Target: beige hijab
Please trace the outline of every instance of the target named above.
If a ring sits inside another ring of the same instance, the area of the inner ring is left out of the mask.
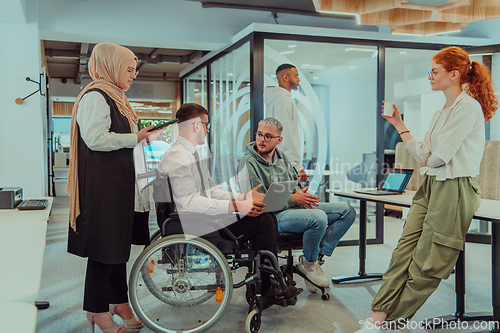
[[[121,114],[125,116],[129,121],[132,134],[134,131],[134,124],[138,124],[138,117],[136,113],[132,108],[125,95],[125,90],[119,87],[120,81],[131,62],[138,59],[133,52],[124,47],[109,43],[100,43],[95,46],[92,52],[88,65],[90,75],[94,81],[88,84],[81,92],[78,96],[72,110],[71,127],[70,162],[67,181],[66,192],[70,197],[70,225],[72,229],[76,231],[76,219],[80,214],[79,192],[78,181],[78,132],[77,115],[79,103],[82,97],[88,90],[96,88],[103,90],[108,96],[114,100]]]

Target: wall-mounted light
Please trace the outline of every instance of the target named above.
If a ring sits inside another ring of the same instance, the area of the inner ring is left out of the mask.
[[[29,81],[37,84],[39,88],[36,91],[21,99],[22,98],[16,98],[15,101],[16,104],[19,105],[23,104],[23,101],[33,95],[38,92],[43,96],[45,96],[45,94],[41,92],[41,81],[43,74],[40,74],[40,82],[37,82],[31,79],[29,78],[31,77],[26,77],[26,81]]]

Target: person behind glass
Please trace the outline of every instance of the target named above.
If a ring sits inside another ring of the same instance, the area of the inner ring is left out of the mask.
[[[300,80],[297,68],[293,65],[289,64],[282,64],[276,70],[276,78],[280,87],[269,86],[265,88],[266,117],[272,117],[278,119],[283,125],[284,130],[282,134],[283,142],[280,147],[282,151],[289,159],[294,168],[296,169],[299,175],[299,181],[303,182],[307,181],[307,176],[302,163],[302,158],[300,154],[302,144],[300,140],[299,129],[299,115],[295,101],[291,95],[291,90],[299,87]]]
[[[323,256],[331,256],[338,243],[352,225],[356,217],[355,209],[347,204],[337,203],[320,203],[318,197],[307,192],[308,186],[302,189],[297,186],[289,198],[283,210],[274,213],[277,219],[279,232],[303,233],[303,254],[299,258],[298,268],[314,283],[319,286],[328,287],[330,282],[324,273],[320,265],[324,263]],[[278,148],[284,139],[281,135],[284,129],[282,124],[276,119],[272,117],[268,117],[259,122],[255,141],[248,144],[245,149],[245,154],[240,163],[238,182],[239,186],[244,190],[251,186],[262,184],[258,191],[265,194],[273,182],[298,181],[298,176],[287,156]],[[315,292],[316,288],[307,287],[309,290]]]
[[[112,317],[114,313],[122,318],[126,328],[140,328],[144,324],[134,317],[128,303],[126,267],[132,244],[148,245],[149,241],[148,219],[149,215],[149,203],[140,197],[135,179],[134,164],[134,149],[142,149],[142,145],[153,139],[159,132],[147,133],[148,128],[138,130],[138,118],[124,94],[130,87],[137,74],[136,69],[137,59],[133,52],[121,46],[108,43],[100,43],[94,47],[89,62],[89,72],[93,81],[84,88],[77,98],[72,112],[71,131],[70,164],[66,191],[70,197],[70,225],[68,239],[68,252],[88,259],[85,283],[83,308],[87,313],[87,318],[93,333],[95,323],[105,333],[125,332],[125,328],[115,324]]]
[[[433,56],[428,78],[433,91],[443,91],[446,100],[445,104],[432,117],[429,128],[422,142],[415,141],[402,119],[400,112],[395,105],[393,117],[382,116],[396,128],[405,144],[406,148],[421,165],[422,182],[414,197],[401,237],[392,255],[389,267],[383,277],[383,283],[372,303],[372,314],[359,332],[378,330],[382,328],[396,329],[412,317],[439,285],[440,281],[448,278],[464,245],[464,240],[474,214],[481,202],[480,190],[475,177],[479,174],[480,166],[485,144],[485,121],[489,121],[498,107],[490,76],[486,67],[477,61],[470,61],[468,54],[459,47],[449,47],[443,49]]]
[[[165,153],[158,167],[158,171],[164,174],[168,174],[176,207],[182,219],[182,212],[202,214],[208,216],[227,217],[219,220],[237,237],[242,236],[242,241],[250,240],[254,250],[268,250],[276,255],[276,222],[272,214],[262,213],[265,207],[262,201],[264,195],[256,191],[263,185],[257,186],[245,194],[231,193],[216,187],[210,177],[208,169],[199,152],[195,147],[204,144],[206,136],[209,132],[209,124],[208,111],[200,105],[193,103],[187,103],[182,105],[176,113],[178,121],[178,135],[175,143]],[[166,226],[166,234],[181,234],[185,231],[190,234],[194,234],[204,226],[193,226],[193,232],[188,231],[191,226],[175,221]],[[262,295],[271,290],[270,277],[268,273],[262,272]],[[245,216],[237,221],[232,213],[237,211]]]

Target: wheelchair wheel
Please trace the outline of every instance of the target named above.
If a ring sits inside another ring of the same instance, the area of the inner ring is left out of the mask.
[[[260,330],[261,324],[261,316],[257,310],[252,310],[248,315],[246,319],[245,324],[246,333],[256,333]]]
[[[228,264],[223,254],[212,243],[200,238],[193,238],[187,239],[182,235],[174,235],[162,238],[149,246],[141,254],[134,263],[130,277],[130,301],[139,318],[151,329],[156,332],[183,332],[187,333],[196,332],[202,332],[213,326],[225,312],[230,303],[233,287],[232,275]]]
[[[156,241],[161,238],[161,231],[159,228],[150,238],[150,242],[151,244],[155,242]]]

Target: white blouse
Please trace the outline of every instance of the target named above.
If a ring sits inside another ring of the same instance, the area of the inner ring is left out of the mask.
[[[421,167],[420,173],[435,176],[437,180],[442,181],[459,177],[478,176],[485,144],[484,116],[480,103],[463,90],[457,97],[452,106],[446,109],[442,108],[433,115],[429,128],[422,142],[417,142],[414,138],[407,142],[405,146],[415,159],[423,166],[432,155],[431,161],[441,161],[445,163],[437,167],[434,163],[427,163],[432,166]]]
[[[84,95],[79,103],[77,117],[81,137],[89,149],[96,151],[107,152],[124,148],[134,148],[134,162],[137,175],[138,167],[142,167],[142,163],[137,163],[137,157],[144,157],[142,150],[145,143],[137,143],[137,135],[135,134],[138,130],[138,126],[135,126],[134,133],[115,133],[109,131],[111,125],[110,108],[102,94],[98,92],[93,91]],[[140,212],[149,211],[150,204],[147,197],[143,198],[140,194],[138,185],[136,180],[135,189],[135,199],[134,210]]]

